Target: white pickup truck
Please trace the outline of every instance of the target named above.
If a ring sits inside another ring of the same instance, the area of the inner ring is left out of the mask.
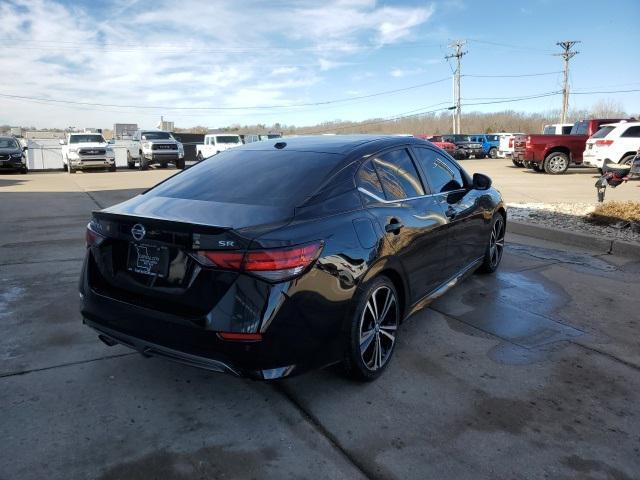
[[[204,144],[196,145],[196,159],[199,161],[205,158],[212,156],[225,150],[243,145],[240,135],[234,134],[209,134],[204,136]]]
[[[130,144],[127,148],[127,164],[130,169],[134,169],[137,163],[140,170],[144,170],[148,169],[149,165],[156,164],[165,169],[169,163],[173,163],[178,169],[184,169],[184,148],[182,144],[176,140],[170,132],[155,130],[138,130],[134,135]]]
[[[116,171],[115,156],[113,149],[105,140],[101,134],[97,133],[68,133],[65,139],[60,140],[63,168],[70,173],[74,173],[77,170],[96,168],[105,168],[111,171]]]
[[[507,133],[503,132],[498,134],[499,138],[499,143],[497,155],[498,158],[511,158],[514,150],[514,146],[515,136],[520,135],[525,135],[522,133]]]

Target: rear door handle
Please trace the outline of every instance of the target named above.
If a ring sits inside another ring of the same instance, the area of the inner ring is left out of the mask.
[[[385,231],[389,233],[392,233],[397,234],[404,226],[402,223],[396,220],[393,220],[385,226]]]

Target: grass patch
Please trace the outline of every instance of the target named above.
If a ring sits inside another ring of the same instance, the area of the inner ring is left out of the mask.
[[[640,223],[640,202],[636,201],[625,201],[623,202],[611,201],[599,204],[596,208],[595,211],[588,215],[587,219],[592,222],[599,225],[628,224]]]

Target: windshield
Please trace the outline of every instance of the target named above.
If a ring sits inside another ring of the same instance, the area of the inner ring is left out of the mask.
[[[497,135],[487,135],[486,137],[488,141],[497,141],[499,140],[499,136]]]
[[[0,138],[0,148],[19,148],[18,144],[15,139],[11,138]]]
[[[145,140],[157,140],[155,139],[164,140],[168,140],[173,139],[173,138],[170,133],[166,132],[142,132],[142,139]]]
[[[70,138],[69,143],[73,144],[76,143],[105,143],[103,136],[99,134],[86,134],[84,135],[71,135]]]
[[[343,159],[343,155],[321,153],[286,151],[258,151],[230,149],[206,159],[193,167],[160,184],[145,194],[152,197],[167,197],[194,200],[255,205],[286,206],[297,206],[314,193],[325,180],[329,174]]]
[[[229,136],[216,136],[216,143],[229,144],[237,143],[241,143],[241,140],[239,136],[231,135]]]
[[[599,129],[595,134],[593,134],[591,138],[603,138],[607,136],[611,131],[615,129],[615,127],[613,126],[604,126]]]

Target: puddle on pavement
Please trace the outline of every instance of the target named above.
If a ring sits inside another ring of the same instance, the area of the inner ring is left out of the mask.
[[[469,282],[453,290],[446,296],[434,303],[432,308],[456,320],[448,320],[449,327],[464,334],[478,336],[478,330],[504,340],[486,354],[496,362],[517,365],[533,363],[545,360],[554,351],[567,345],[568,341],[584,334],[583,331],[561,322],[554,320],[554,312],[564,307],[571,299],[561,285],[549,280],[536,270],[522,272],[499,272],[495,277]]]
[[[542,260],[548,260],[560,263],[569,264],[581,269],[596,270],[603,272],[612,272],[618,270],[618,267],[607,262],[599,257],[584,253],[566,251],[519,244],[508,244],[505,248],[505,252],[517,255],[525,255]]]

